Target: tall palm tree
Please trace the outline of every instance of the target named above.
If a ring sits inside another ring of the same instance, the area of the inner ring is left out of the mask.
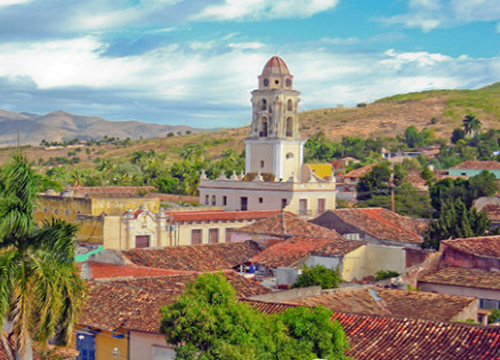
[[[35,226],[33,215],[33,205],[36,193],[36,178],[26,158],[18,154],[11,165],[2,173],[3,195],[0,199],[0,324],[5,324],[2,333],[9,332],[9,341],[2,340],[2,344],[14,344],[6,349],[12,360],[29,360],[33,358],[32,343],[36,342],[43,346],[52,338],[56,337],[63,340],[67,340],[71,332],[85,294],[85,287],[74,264],[74,245],[73,240],[77,227],[56,219],[40,228]]]
[[[480,131],[482,125],[480,121],[475,115],[471,114],[466,116],[463,120],[463,124],[465,133],[470,134],[472,138],[473,137]]]

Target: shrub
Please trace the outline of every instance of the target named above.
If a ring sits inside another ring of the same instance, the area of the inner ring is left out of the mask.
[[[322,289],[338,288],[342,281],[340,277],[338,268],[335,270],[324,267],[326,266],[320,265],[314,266],[310,268],[304,263],[303,272],[297,280],[293,286],[294,288],[314,286],[321,286]]]
[[[396,277],[400,275],[398,272],[390,270],[381,270],[377,272],[376,271],[375,277],[377,281],[378,281],[390,278]]]

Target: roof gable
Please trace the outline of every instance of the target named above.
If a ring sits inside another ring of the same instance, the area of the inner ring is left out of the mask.
[[[481,257],[500,258],[500,236],[487,236],[485,237],[465,238],[461,238],[449,240],[445,240],[440,243],[446,248],[450,248],[457,251],[474,256]]]
[[[313,223],[320,223],[324,226],[331,229],[339,229],[347,232],[351,229],[358,229],[367,234],[380,240],[413,243],[421,244],[423,240],[418,233],[416,222],[412,219],[382,208],[362,208],[358,209],[343,209],[329,210],[325,213],[333,212],[334,216],[324,214],[318,218],[310,221]]]
[[[287,212],[281,212],[265,219],[260,220],[241,228],[237,229],[238,232],[261,235],[267,235],[281,237],[305,236],[306,237],[336,238],[340,235],[336,231],[327,229],[323,227],[310,223],[297,217],[297,216]]]
[[[133,263],[138,265],[175,270],[200,271],[211,271],[229,269],[246,262],[262,250],[258,244],[252,241],[230,243],[207,244],[194,246],[185,246],[147,249],[134,249],[123,252],[123,255]]]
[[[282,267],[290,267],[295,265],[299,262],[305,260],[309,255],[330,256],[342,256],[364,245],[364,242],[358,241],[350,241],[340,237],[336,239],[317,238],[307,237],[293,237],[269,247],[252,258],[252,262],[273,268]]]

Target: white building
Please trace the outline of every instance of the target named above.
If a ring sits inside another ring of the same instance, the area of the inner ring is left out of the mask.
[[[281,58],[274,56],[266,64],[259,78],[259,87],[252,92],[252,123],[250,136],[245,140],[246,150],[246,165],[245,174],[234,174],[229,178],[223,176],[213,181],[202,174],[199,187],[200,203],[215,206],[222,206],[227,210],[263,210],[284,209],[308,218],[316,216],[326,210],[335,208],[336,194],[336,184],[333,176],[326,180],[316,176],[309,166],[303,163],[303,149],[305,141],[300,138],[298,112],[299,92],[293,89],[293,77],[290,73],[286,64]]]

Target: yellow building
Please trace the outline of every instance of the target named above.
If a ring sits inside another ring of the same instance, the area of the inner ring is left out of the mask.
[[[100,193],[90,194],[75,193],[73,190],[66,190],[59,194],[49,190],[43,194],[39,194],[34,211],[35,221],[40,224],[47,220],[54,218],[62,219],[80,226],[76,238],[81,241],[92,242],[103,244],[103,235],[104,224],[106,216],[120,216],[129,209],[147,208],[154,212],[158,212],[160,208],[160,202],[159,198],[147,198],[136,195],[128,196],[121,194]],[[126,186],[123,191],[131,188]]]
[[[267,62],[259,78],[259,87],[252,92],[252,123],[250,136],[245,140],[246,150],[246,163],[245,174],[233,174],[229,179],[223,175],[215,180],[209,180],[203,172],[201,176],[199,190],[201,204],[216,206],[222,206],[227,210],[270,210],[283,209],[296,213],[305,218],[311,218],[329,209],[335,209],[336,191],[335,177],[331,175],[326,178],[315,174],[315,170],[303,163],[305,141],[300,138],[298,112],[299,92],[293,89],[293,77],[282,59],[276,56]]]

